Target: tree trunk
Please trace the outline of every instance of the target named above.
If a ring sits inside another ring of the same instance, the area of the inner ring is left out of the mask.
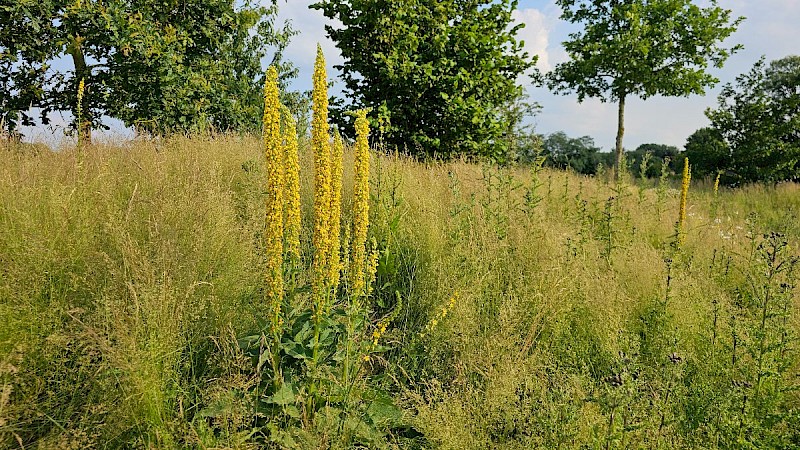
[[[76,128],[84,144],[91,144],[91,123],[90,110],[87,106],[88,100],[89,84],[87,79],[89,74],[88,69],[82,47],[83,38],[77,35],[69,47],[68,52],[72,57],[75,70],[76,89],[81,79],[84,79],[84,86],[83,99],[81,107],[82,111],[77,111],[77,103],[73,109],[76,120],[80,114],[81,123],[76,123]]]
[[[620,171],[624,154],[623,144],[624,126],[624,113],[626,96],[624,93],[618,96],[618,127],[616,139],[616,153],[614,167],[614,180],[618,181],[620,177]]]

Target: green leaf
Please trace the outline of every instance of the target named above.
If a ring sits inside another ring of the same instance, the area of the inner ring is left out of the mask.
[[[269,396],[264,401],[269,404],[275,404],[281,406],[286,406],[295,403],[296,399],[296,392],[293,385],[290,383],[284,383],[273,395]]]

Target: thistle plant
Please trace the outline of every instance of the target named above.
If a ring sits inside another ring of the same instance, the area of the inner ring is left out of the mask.
[[[273,333],[277,333],[281,324],[281,306],[283,298],[283,225],[284,165],[283,149],[281,145],[280,126],[280,111],[279,94],[277,82],[278,75],[274,67],[270,67],[267,72],[264,93],[263,136],[265,157],[267,168],[267,191],[265,227],[266,284],[265,297],[270,310],[269,320]]]
[[[300,259],[300,240],[301,222],[300,173],[297,135],[295,118],[285,109],[285,126],[283,134],[285,165],[285,196],[286,218],[285,225],[286,255],[293,264],[297,264]]]
[[[362,109],[357,111],[355,124],[356,132],[356,140],[354,148],[355,157],[354,166],[354,193],[353,212],[352,255],[350,274],[351,278],[350,283],[353,298],[361,297],[366,293],[365,276],[367,231],[369,220],[369,147],[368,143],[369,129],[369,123],[366,117],[367,110]]]

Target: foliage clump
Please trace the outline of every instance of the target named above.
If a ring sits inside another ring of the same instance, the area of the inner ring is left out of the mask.
[[[510,140],[505,138],[517,123],[505,112],[521,97],[522,89],[516,81],[535,64],[536,57],[529,57],[515,36],[522,24],[512,24],[512,13],[516,8],[517,0],[463,0],[398,2],[390,0],[325,0],[312,4],[329,18],[341,21],[341,27],[326,25],[327,32],[341,52],[344,62],[340,68],[347,92],[351,95],[353,104],[343,108],[371,108],[382,140],[391,148],[421,157],[448,158],[457,155],[480,155],[496,159],[506,159]],[[349,117],[340,112],[337,121],[342,129]]]

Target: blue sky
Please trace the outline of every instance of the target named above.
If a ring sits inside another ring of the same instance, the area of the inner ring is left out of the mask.
[[[682,147],[689,135],[697,129],[708,124],[703,110],[716,105],[716,98],[722,84],[734,81],[737,75],[748,70],[764,54],[769,61],[800,52],[800,0],[719,0],[718,5],[733,11],[733,15],[747,17],[736,33],[725,42],[727,47],[741,43],[745,48],[730,58],[723,69],[711,72],[722,81],[717,87],[708,90],[705,96],[693,96],[686,98],[656,97],[643,101],[633,98],[627,103],[625,146],[632,149],[643,143],[655,142]],[[533,119],[537,131],[544,134],[562,130],[572,136],[588,135],[594,138],[597,144],[607,150],[613,147],[616,130],[616,105],[588,99],[580,105],[574,96],[555,96],[545,88],[528,87],[530,98],[542,104],[542,112]],[[521,0],[515,18],[527,25],[518,36],[525,41],[527,53],[539,55],[539,68],[545,72],[567,58],[560,43],[567,38],[572,26],[559,19],[560,9],[551,0]],[[286,55],[300,67],[300,76],[293,86],[298,89],[309,89],[316,43],[321,42],[330,67],[342,60],[333,44],[325,37],[324,26],[328,21],[317,11],[307,9],[314,0],[289,0],[281,4],[280,18],[291,20],[300,34],[295,37]],[[328,75],[335,76],[335,71],[330,70]]]

